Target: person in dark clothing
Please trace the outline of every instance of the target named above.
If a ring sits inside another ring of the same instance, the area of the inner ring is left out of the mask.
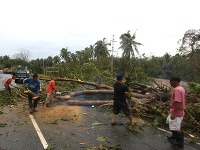
[[[132,118],[133,118],[127,102],[126,101],[125,96],[126,92],[130,92],[130,91],[129,87],[125,84],[123,82],[123,78],[122,74],[117,74],[117,80],[114,84],[114,96],[113,111],[112,120],[111,124],[114,125],[116,124],[116,118],[117,114],[121,111],[120,110],[127,116],[129,120],[131,125],[135,125],[134,124],[132,120]]]
[[[33,77],[30,77],[24,80],[24,85],[26,90],[27,89],[36,94],[40,93],[40,81],[38,80],[38,76],[37,74],[33,74]],[[39,98],[34,99],[34,102],[33,99],[33,94],[29,93],[28,92],[28,97],[29,103],[30,113],[32,113],[36,111],[36,109],[35,109],[37,106],[39,99]]]

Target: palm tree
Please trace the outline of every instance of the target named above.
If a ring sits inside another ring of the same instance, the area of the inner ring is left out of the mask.
[[[59,56],[57,55],[53,57],[53,62],[56,64],[60,63],[60,59],[61,60]]]
[[[77,55],[73,53],[71,53],[71,60],[74,62],[78,61],[77,60]]]
[[[76,51],[76,55],[77,59],[81,65],[82,61],[83,63],[83,51]]]
[[[92,60],[94,59],[94,46],[92,45],[89,46],[90,51],[90,55]]]
[[[46,60],[46,66],[51,67],[53,66],[53,60],[52,56],[48,56],[48,58]]]
[[[103,40],[101,40],[97,41],[94,45],[95,46],[94,49],[94,57],[98,59],[97,60],[101,59],[102,58],[108,57],[109,56],[108,47],[107,49],[108,42],[107,44],[104,37]]]
[[[136,36],[135,33],[131,36],[130,31],[128,31],[128,32],[121,35],[120,37],[121,41],[120,40],[121,47],[120,45],[119,49],[121,48],[123,51],[122,55],[123,57],[127,57],[130,61],[131,56],[135,56],[135,52],[137,52],[137,54],[139,54],[138,47],[138,45],[143,45],[140,43],[135,41]]]
[[[66,47],[67,48],[62,48],[62,50],[60,52],[60,57],[66,61],[64,62],[70,62],[71,56],[71,52],[67,50],[69,49]]]
[[[83,51],[84,59],[84,61],[87,61],[88,63],[88,61],[93,59],[93,47],[91,44],[90,47],[86,47]]]

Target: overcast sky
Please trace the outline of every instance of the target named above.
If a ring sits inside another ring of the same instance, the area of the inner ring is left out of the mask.
[[[167,52],[172,55],[176,54],[177,41],[182,38],[185,32],[190,29],[200,29],[199,11],[200,1],[198,0],[1,0],[0,5],[0,56],[8,55],[11,57],[22,49],[28,49],[31,53],[30,59],[45,58],[52,56],[59,55],[62,48],[68,47],[69,51],[75,53],[75,51],[82,50],[89,45],[93,45],[96,41],[101,40],[105,37],[108,41],[112,40],[114,34],[115,42],[114,48],[116,51],[119,47],[119,38],[121,34],[126,33],[129,29],[132,35],[136,30],[136,41],[141,43],[145,46],[140,46],[139,49],[140,54],[144,53],[148,56],[153,55],[158,56],[162,56]]]

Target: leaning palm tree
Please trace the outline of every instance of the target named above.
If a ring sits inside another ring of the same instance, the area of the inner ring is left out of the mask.
[[[121,41],[120,42],[121,46],[118,48],[123,50],[122,56],[125,57],[129,58],[128,59],[129,61],[132,55],[134,57],[135,55],[135,51],[138,55],[139,54],[138,47],[138,45],[143,45],[140,43],[135,41],[136,36],[135,33],[131,36],[130,31],[128,31],[128,32],[121,35],[120,38]]]
[[[125,67],[124,66],[125,71],[129,71],[128,72],[132,70],[130,68],[134,67],[135,65],[132,66],[131,61],[130,63],[131,56],[134,57],[135,57],[135,51],[138,55],[139,54],[138,47],[138,45],[143,45],[140,43],[135,41],[136,35],[136,33],[134,33],[131,37],[130,31],[128,31],[128,32],[121,35],[120,37],[121,41],[120,40],[121,47],[120,45],[119,49],[121,48],[123,51],[122,55],[123,59],[125,59],[126,60],[124,65]]]

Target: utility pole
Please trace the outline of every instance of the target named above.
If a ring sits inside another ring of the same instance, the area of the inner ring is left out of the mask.
[[[114,46],[114,42],[117,42],[115,41],[114,40],[114,36],[113,34],[113,39],[111,40],[112,44],[111,57],[111,77],[113,77],[113,58]]]
[[[45,76],[45,70],[44,61],[44,57],[43,59],[43,73]]]

